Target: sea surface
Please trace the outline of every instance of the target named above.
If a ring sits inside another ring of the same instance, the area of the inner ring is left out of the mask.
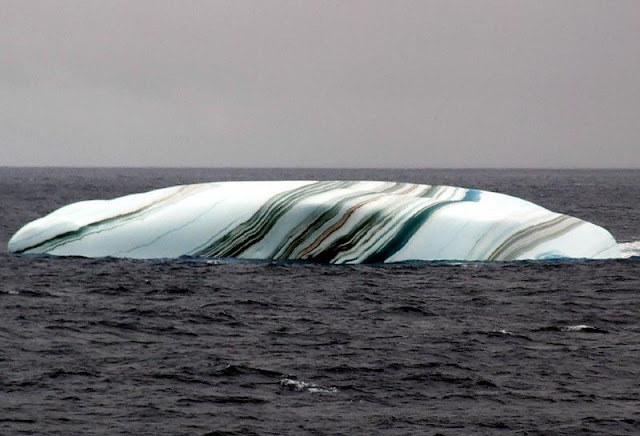
[[[0,168],[0,435],[373,435],[640,435],[640,170],[353,170],[295,169],[102,169]],[[620,260],[487,263],[441,262],[359,266],[334,266],[305,263],[219,261],[187,259],[153,261],[19,256],[7,254],[6,242],[22,225],[72,201],[112,197],[178,184],[227,180],[271,180],[310,179],[386,180],[471,187],[511,194],[608,228],[620,243],[627,258]]]

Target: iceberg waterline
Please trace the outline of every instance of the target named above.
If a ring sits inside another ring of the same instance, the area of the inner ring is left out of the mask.
[[[577,218],[552,212],[528,201],[498,193],[457,187],[374,181],[252,181],[248,182],[219,182],[177,186],[106,200],[83,201],[63,207],[22,227],[9,241],[8,249],[15,253],[37,253],[64,256],[147,258],[171,258],[190,256],[267,260],[276,259],[295,259],[329,263],[376,263],[415,260],[511,260],[565,258],[621,258],[619,246],[607,230]]]

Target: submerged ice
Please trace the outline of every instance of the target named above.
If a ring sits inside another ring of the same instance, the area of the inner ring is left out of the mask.
[[[527,201],[499,193],[454,187],[388,182],[352,181],[278,181],[274,182],[223,182],[177,186],[106,200],[83,201],[66,206],[24,226],[10,240],[8,249],[16,253],[39,253],[63,256],[150,258],[174,258],[184,256],[270,260],[296,259],[328,263],[375,263],[417,260],[487,260],[491,261],[562,258],[612,258],[622,256],[618,244],[607,230],[577,218],[553,212]]]

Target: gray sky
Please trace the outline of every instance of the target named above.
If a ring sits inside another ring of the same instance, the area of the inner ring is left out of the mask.
[[[640,1],[466,1],[266,1],[113,1],[0,1],[0,165],[135,166],[470,167],[640,167]]]

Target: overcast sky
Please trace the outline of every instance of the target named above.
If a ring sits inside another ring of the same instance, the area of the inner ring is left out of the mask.
[[[131,166],[430,167],[640,167],[640,1],[472,1],[271,1],[153,1],[131,0],[68,1],[0,0],[0,165]]]

